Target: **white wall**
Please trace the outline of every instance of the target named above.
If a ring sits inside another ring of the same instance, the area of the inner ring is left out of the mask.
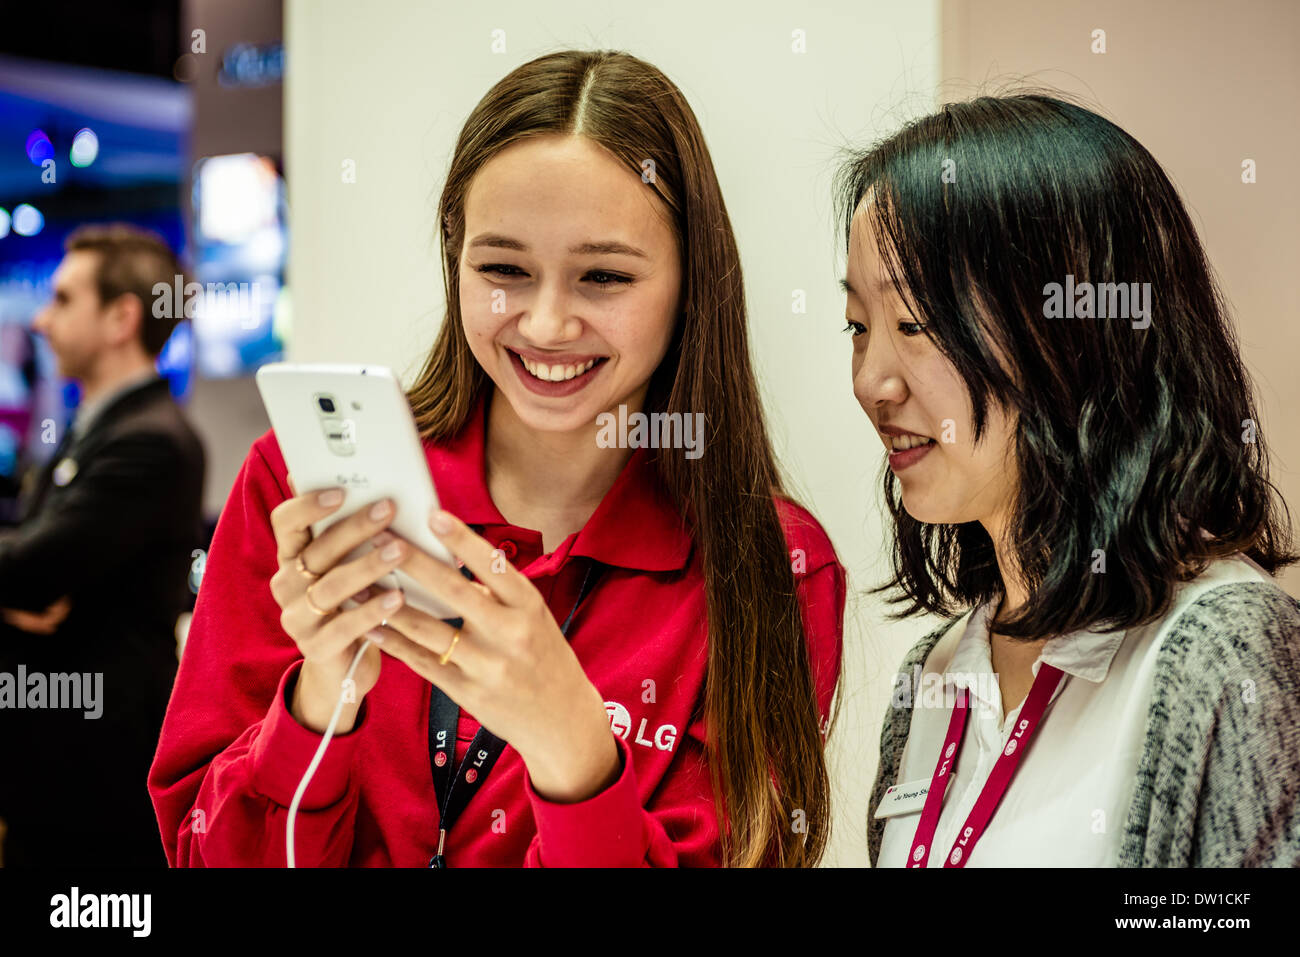
[[[296,361],[366,361],[389,365],[411,377],[431,343],[444,312],[434,213],[456,135],[474,105],[501,76],[538,55],[567,47],[623,49],[655,64],[680,86],[702,124],[741,248],[756,359],[776,444],[796,493],[824,523],[858,593],[878,580],[884,534],[878,488],[882,449],[850,390],[850,344],[842,334],[844,299],[835,286],[845,264],[833,231],[829,189],[840,146],[861,145],[893,129],[904,116],[931,111],[939,70],[939,2],[752,3],[746,4],[568,2],[561,4],[497,3],[488,11],[400,0],[287,0],[285,25],[289,67],[285,101],[287,173],[293,226],[290,283],[295,303],[290,358]],[[879,600],[859,595],[849,601],[840,723],[832,739],[835,818],[828,864],[866,865],[865,817],[890,675],[928,621],[888,626]],[[507,53],[491,52],[492,30],[505,30]],[[806,291],[807,313],[792,313],[793,290]],[[356,183],[342,183],[343,160],[355,160]],[[794,30],[805,31],[807,53],[791,52]]]

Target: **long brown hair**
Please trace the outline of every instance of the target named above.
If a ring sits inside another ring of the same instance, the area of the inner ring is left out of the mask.
[[[652,449],[658,475],[677,504],[701,551],[707,601],[709,658],[704,707],[709,732],[708,753],[725,864],[736,866],[808,866],[820,861],[829,832],[829,782],[818,724],[818,708],[788,549],[773,497],[785,494],[770,444],[749,355],[746,312],[738,250],[709,153],[693,112],[676,86],[655,67],[626,53],[567,51],[543,56],[521,66],[496,84],[474,108],[459,137],[439,207],[447,317],[409,397],[421,434],[438,441],[458,434],[489,381],[468,347],[459,306],[458,261],[464,238],[464,199],[474,175],[493,155],[514,142],[538,135],[582,135],[604,147],[647,182],[670,212],[682,259],[682,307],[669,351],[649,383],[646,412],[705,413],[707,453],[696,459]],[[808,827],[796,827],[801,811]]]

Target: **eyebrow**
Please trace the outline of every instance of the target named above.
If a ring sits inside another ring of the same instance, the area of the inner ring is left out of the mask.
[[[647,254],[638,248],[616,241],[603,241],[599,242],[586,242],[569,248],[569,253],[575,255],[596,255],[603,254],[624,255],[648,259]],[[529,251],[527,245],[515,239],[500,234],[489,233],[476,236],[469,244],[470,248],[484,247],[508,249],[523,252]]]
[[[852,285],[846,276],[838,281],[842,291],[855,296],[860,299],[863,298]],[[892,289],[892,283],[887,279],[881,279],[876,282],[872,289],[878,292],[883,292]]]

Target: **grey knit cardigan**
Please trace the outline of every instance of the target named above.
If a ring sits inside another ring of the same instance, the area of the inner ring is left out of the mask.
[[[1117,859],[1120,867],[1300,867],[1300,604],[1272,583],[1230,583],[1209,590],[1182,613],[1165,636],[1157,657],[1144,746]],[[887,819],[873,818],[887,788],[895,782],[913,716],[910,705],[887,709],[881,736],[879,769],[868,808],[868,844],[872,862],[877,861]],[[920,640],[906,656],[899,673],[910,676],[916,664],[923,667],[931,651],[954,622],[950,622]]]

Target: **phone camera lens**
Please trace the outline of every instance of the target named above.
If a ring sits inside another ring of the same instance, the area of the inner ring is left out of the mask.
[[[333,413],[335,410],[335,406],[333,400],[327,397],[318,397],[318,404],[321,410],[326,413]]]

